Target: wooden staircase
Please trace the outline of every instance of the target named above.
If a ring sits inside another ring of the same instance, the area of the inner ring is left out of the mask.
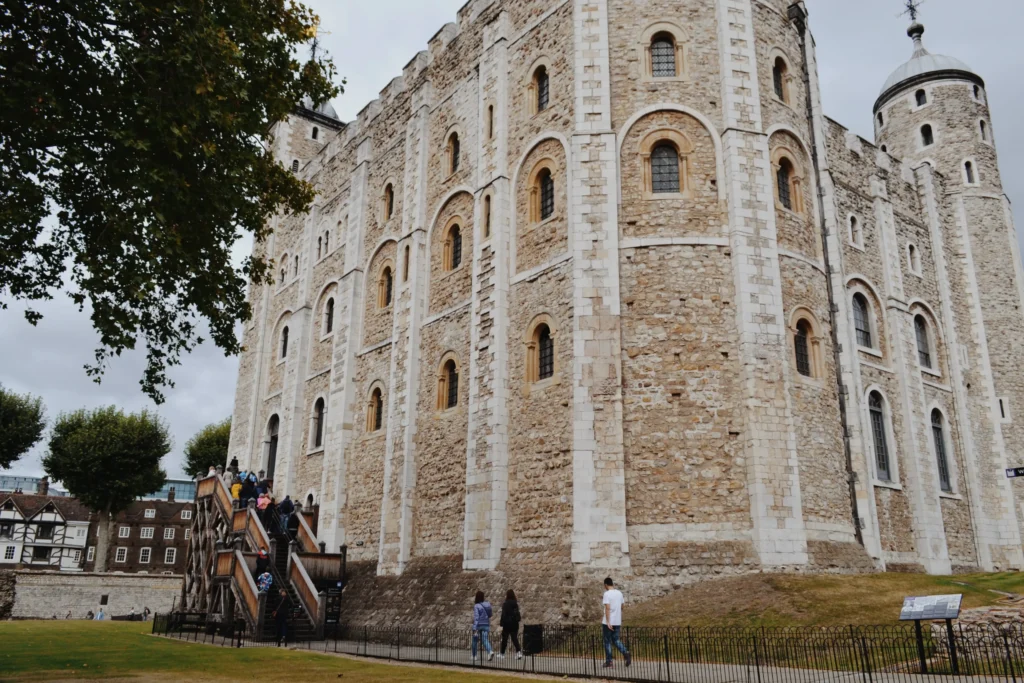
[[[299,515],[299,529],[295,539],[291,539],[276,519],[269,519],[270,531],[264,526],[254,508],[235,509],[226,486],[217,476],[200,480],[197,487],[196,509],[193,519],[181,598],[181,611],[206,614],[209,620],[230,623],[239,618],[244,619],[251,632],[272,640],[275,632],[272,614],[277,607],[279,591],[282,587],[287,591],[293,608],[289,621],[288,640],[322,639],[326,615],[326,593],[318,590],[303,561],[313,562],[315,576],[320,582],[340,580],[344,565],[344,553],[332,556],[319,552],[319,544],[304,517]],[[265,547],[271,558],[270,570],[273,582],[269,593],[259,593],[254,579],[257,551]]]

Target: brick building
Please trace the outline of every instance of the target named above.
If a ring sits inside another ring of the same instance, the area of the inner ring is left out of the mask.
[[[275,282],[249,290],[255,316],[245,329],[229,451],[245,468],[269,470],[278,493],[319,505],[319,537],[332,548],[347,542],[354,573],[349,604],[373,605],[373,619],[407,607],[425,576],[439,589],[529,587],[549,620],[578,617],[592,580],[612,571],[637,599],[707,576],[763,570],[827,571],[1021,569],[1024,490],[1010,488],[1003,468],[1024,463],[1022,312],[1024,280],[1009,204],[1002,190],[984,80],[957,60],[928,53],[915,23],[913,57],[893,74],[875,105],[877,140],[862,140],[823,115],[813,40],[804,2],[787,0],[471,0],[353,122],[341,123],[329,106],[305,105],[272,132],[274,154],[319,191],[310,214],[276,216],[271,237],[254,248],[274,261]]]
[[[172,494],[169,500],[142,500],[132,503],[127,509],[116,516],[111,529],[107,562],[107,572],[142,573],[183,574],[194,509],[194,502],[176,502]],[[94,571],[97,525],[95,521],[90,527],[85,571]]]

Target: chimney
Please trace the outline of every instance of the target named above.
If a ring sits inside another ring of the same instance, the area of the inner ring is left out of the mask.
[[[175,487],[171,486],[168,491],[167,502],[171,503],[175,503]]]
[[[48,496],[49,483],[48,476],[44,476],[38,481],[37,486],[36,495],[43,496]]]

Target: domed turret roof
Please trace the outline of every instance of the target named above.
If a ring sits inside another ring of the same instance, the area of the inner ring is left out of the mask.
[[[330,101],[325,101],[325,102],[315,106],[310,98],[307,96],[301,100],[301,106],[306,109],[310,110],[336,120],[340,120],[339,117]]]
[[[882,104],[902,85],[910,86],[938,76],[956,75],[982,84],[981,78],[966,64],[960,60],[949,56],[932,54],[923,45],[924,26],[915,22],[908,30],[908,35],[914,40],[914,52],[910,60],[898,67],[887,79],[881,90],[878,106]]]

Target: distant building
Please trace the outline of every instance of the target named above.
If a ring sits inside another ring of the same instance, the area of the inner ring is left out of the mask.
[[[195,497],[196,487],[196,482],[189,479],[168,479],[162,488],[155,493],[140,497],[141,500],[193,501]]]
[[[31,493],[36,492],[39,486],[44,479],[48,481],[48,477],[17,476],[0,474],[0,494],[9,493]],[[48,487],[47,495],[54,497],[67,497],[69,493],[52,487]]]
[[[0,567],[10,568],[73,571],[81,571],[90,524],[90,511],[76,499],[67,497],[29,494],[0,494]]]
[[[179,574],[184,572],[186,551],[190,537],[194,506],[191,501],[179,503],[171,495],[171,500],[142,500],[132,503],[127,509],[116,516],[110,534],[106,569],[110,572]],[[98,524],[94,523],[89,527],[87,556],[84,565],[85,571],[94,571]]]

